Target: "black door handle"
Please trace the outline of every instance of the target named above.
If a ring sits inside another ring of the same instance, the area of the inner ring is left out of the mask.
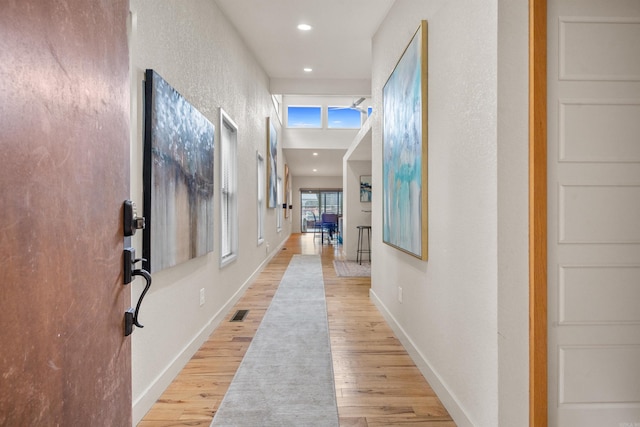
[[[150,287],[152,282],[152,278],[149,272],[143,269],[136,269],[132,271],[132,276],[140,276],[144,278],[146,282],[145,287],[140,296],[136,305],[135,311],[131,308],[125,312],[125,336],[130,335],[133,331],[133,327],[134,325],[140,328],[145,327],[139,321],[139,315],[140,309],[142,302]]]
[[[141,276],[145,278],[146,282],[145,287],[138,300],[134,314],[133,319],[133,324],[138,327],[143,328],[144,326],[138,322],[139,311],[143,300],[152,283],[152,278],[149,272],[143,269],[137,269],[133,271],[133,276]]]
[[[135,249],[131,246],[131,237],[135,234],[136,230],[145,228],[145,217],[138,217],[135,203],[129,200],[125,200],[123,206],[123,228],[125,239],[124,257],[123,282],[126,285],[132,282],[135,276],[140,276],[144,278],[146,282],[145,287],[138,300],[135,310],[130,308],[125,312],[124,335],[127,336],[133,332],[134,326],[142,328],[144,327],[139,321],[139,313],[142,302],[151,285],[152,279],[150,274],[147,270],[135,268],[135,264],[141,261],[147,261],[142,258],[136,259],[135,254]]]

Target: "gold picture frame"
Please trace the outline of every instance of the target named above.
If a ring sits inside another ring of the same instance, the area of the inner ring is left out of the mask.
[[[423,260],[428,260],[428,118],[427,114],[428,84],[427,76],[428,64],[428,30],[427,21],[423,20],[393,70],[383,89],[383,184],[382,189],[383,211],[383,242],[404,252]]]

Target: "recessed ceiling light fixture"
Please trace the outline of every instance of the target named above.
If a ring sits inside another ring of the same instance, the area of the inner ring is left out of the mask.
[[[318,154],[319,153],[315,152],[314,151],[313,156],[318,156]]]
[[[300,24],[296,27],[300,30],[303,31],[308,31],[312,29],[312,27],[310,25],[306,24]]]
[[[306,66],[303,70],[308,73],[313,71],[312,68],[307,67]]]
[[[313,169],[313,172],[317,172],[317,169]]]

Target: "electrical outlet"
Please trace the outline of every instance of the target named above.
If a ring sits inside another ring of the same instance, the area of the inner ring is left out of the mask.
[[[403,304],[403,291],[402,287],[398,286],[398,299],[399,303]]]
[[[205,303],[205,289],[203,288],[200,289],[200,293],[199,300],[200,306],[203,306]]]

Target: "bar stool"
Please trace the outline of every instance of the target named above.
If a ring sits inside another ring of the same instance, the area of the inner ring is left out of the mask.
[[[357,255],[356,262],[362,263],[363,254],[368,254],[369,263],[371,261],[370,238],[370,234],[371,226],[361,225],[357,227],[359,231],[358,240]],[[365,250],[363,247],[363,239],[365,230],[367,235],[367,246]]]

